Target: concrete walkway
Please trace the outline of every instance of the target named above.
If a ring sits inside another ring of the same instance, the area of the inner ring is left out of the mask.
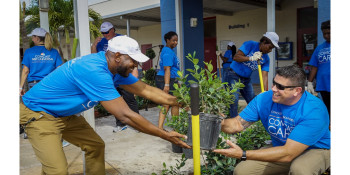
[[[115,122],[114,116],[96,118],[96,131],[105,142],[106,146],[105,151],[105,159],[106,175],[149,175],[153,173],[160,174],[163,169],[163,162],[167,163],[167,167],[171,166],[175,167],[176,160],[180,160],[182,153],[172,153],[171,143],[162,139],[142,133],[130,128],[117,133],[112,133]],[[20,135],[20,175],[39,175],[41,172],[41,165],[35,155],[31,145],[27,139],[23,139],[23,135]],[[77,147],[73,145],[70,145],[64,148],[68,164],[68,168],[69,174],[76,175],[83,175],[83,170],[82,151]],[[157,126],[159,109],[157,107],[148,109],[148,111],[142,110],[141,109],[140,114]],[[185,166],[182,169],[185,175],[193,171],[193,159],[188,159]],[[244,106],[247,104],[241,100],[239,106]],[[169,130],[171,129],[165,125],[165,129]],[[203,161],[201,157],[201,162],[203,165]]]

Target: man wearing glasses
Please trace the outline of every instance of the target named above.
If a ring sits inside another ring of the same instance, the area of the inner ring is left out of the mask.
[[[235,169],[234,175],[284,174],[296,174],[300,175],[319,174],[324,172],[330,167],[330,132],[328,127],[329,123],[329,116],[326,107],[322,101],[305,90],[306,78],[304,71],[295,65],[280,68],[276,70],[276,75],[273,81],[272,90],[260,94],[253,99],[248,105],[237,117],[223,120],[221,126],[222,131],[228,133],[236,133],[240,132],[248,127],[253,123],[260,120],[271,137],[273,147],[264,149],[254,150],[243,150],[238,146],[230,141],[226,141],[230,148],[228,149],[218,149],[213,151],[215,152],[230,157],[242,159]]]
[[[97,37],[96,39],[92,45],[91,48],[91,53],[96,53],[102,51],[106,51],[108,46],[108,41],[113,38],[118,36],[122,36],[121,34],[115,33],[115,29],[113,25],[109,22],[105,22],[101,24],[100,31],[104,37],[105,38]],[[139,113],[137,102],[133,94],[129,92],[118,86],[115,86],[117,90],[124,99],[128,105],[130,109],[132,109],[134,112]],[[113,132],[123,131],[123,130],[127,129],[127,125],[126,125],[116,118],[116,126],[113,130]],[[133,70],[132,75],[138,78],[138,71],[137,67]]]
[[[122,36],[121,34],[115,33],[115,29],[113,25],[109,22],[105,22],[101,24],[100,29],[101,34],[105,37],[101,38],[103,37],[97,37],[93,44],[92,43],[91,49],[91,53],[96,53],[102,51],[106,51],[108,46],[108,40],[112,39],[114,37],[118,36]]]

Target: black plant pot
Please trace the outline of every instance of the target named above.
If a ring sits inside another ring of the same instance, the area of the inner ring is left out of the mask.
[[[182,153],[183,151],[182,147],[181,147],[177,145],[172,143],[172,151],[175,153]]]
[[[221,128],[221,122],[223,118],[217,115],[201,113],[199,114],[200,130],[200,148],[206,150],[212,150],[216,148],[217,142],[218,139],[220,134]],[[188,137],[187,142],[188,145],[192,146],[192,117],[193,116],[189,115],[189,124],[187,136]]]
[[[189,159],[193,159],[193,150],[191,149],[182,148],[183,150],[184,155],[185,153],[185,158]]]

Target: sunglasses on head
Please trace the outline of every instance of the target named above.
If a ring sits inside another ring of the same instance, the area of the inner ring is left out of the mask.
[[[278,88],[276,89],[283,90],[286,88],[290,88],[301,87],[299,86],[285,86],[280,84],[276,82],[275,81],[274,79],[273,82],[273,86],[276,86]]]

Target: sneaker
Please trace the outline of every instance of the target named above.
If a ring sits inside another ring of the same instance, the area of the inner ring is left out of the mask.
[[[62,147],[66,147],[66,146],[70,145],[70,143],[64,140],[62,142]]]
[[[117,132],[122,131],[128,128],[126,125],[124,126],[118,126],[113,129],[113,132]]]
[[[24,139],[28,139],[28,137],[26,133],[24,133],[23,136]]]

